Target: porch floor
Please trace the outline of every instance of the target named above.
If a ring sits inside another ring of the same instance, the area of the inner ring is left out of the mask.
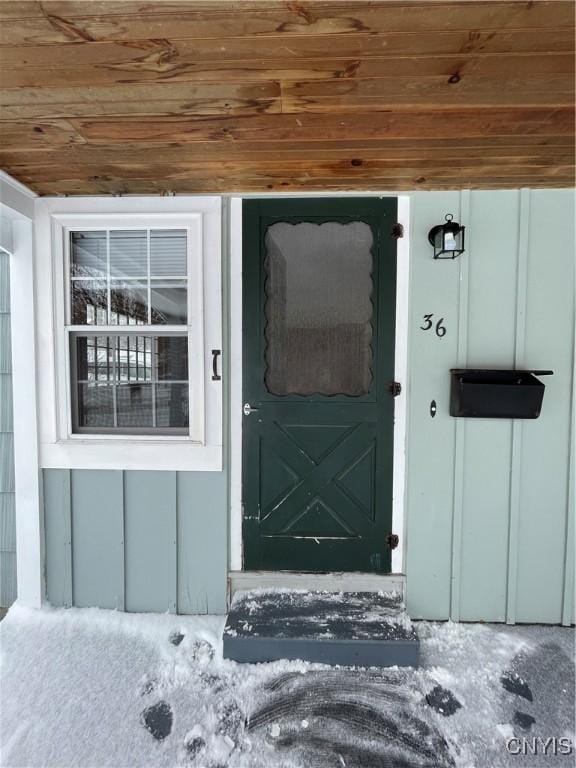
[[[283,659],[308,661],[347,666],[416,666],[418,661],[419,642],[417,634],[404,610],[399,593],[367,592],[325,592],[301,590],[257,590],[236,593],[227,619],[223,637],[224,657],[239,662],[265,662]]]

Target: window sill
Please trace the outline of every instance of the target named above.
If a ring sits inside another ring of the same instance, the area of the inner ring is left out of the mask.
[[[119,436],[111,440],[95,436],[85,440],[85,436],[80,436],[54,443],[40,443],[40,467],[49,469],[135,470],[162,471],[222,471],[222,445],[201,445],[184,438],[175,437],[160,439],[151,436],[144,439],[136,439]]]
[[[88,432],[72,434],[68,439],[58,441],[57,445],[73,445],[84,444],[110,445],[110,442],[121,443],[130,446],[140,443],[147,444],[163,445],[174,443],[204,447],[202,443],[191,440],[189,436],[185,434],[179,434],[173,435],[157,433],[158,434],[151,434],[103,433],[93,433]]]

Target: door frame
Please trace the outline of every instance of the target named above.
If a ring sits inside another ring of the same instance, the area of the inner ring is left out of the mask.
[[[242,571],[242,431],[243,427],[242,408],[243,383],[242,356],[243,343],[242,334],[242,277],[242,201],[249,197],[258,199],[317,197],[321,198],[364,197],[395,197],[398,203],[398,221],[403,225],[404,235],[397,242],[396,328],[395,333],[395,380],[402,384],[402,391],[394,401],[393,485],[392,532],[400,537],[400,545],[392,551],[391,572],[398,575],[404,572],[406,549],[406,518],[405,511],[407,407],[408,380],[409,270],[410,199],[408,195],[367,192],[330,194],[320,192],[313,194],[257,195],[231,198],[229,216],[229,268],[230,372],[230,478],[229,571]]]

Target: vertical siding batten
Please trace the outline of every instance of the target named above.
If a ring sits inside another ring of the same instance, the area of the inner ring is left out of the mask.
[[[10,493],[0,493],[0,552],[10,552],[15,553],[16,549],[15,518],[15,505],[14,494]]]
[[[575,618],[575,527],[576,505],[576,371],[576,265],[574,271],[574,295],[575,299],[572,309],[572,352],[570,416],[569,420],[570,428],[569,451],[568,458],[569,464],[567,503],[566,538],[564,564],[564,584],[562,610],[562,624],[567,625],[574,624]]]
[[[458,260],[434,261],[427,235],[431,227],[443,221],[446,213],[459,211],[459,192],[428,193],[421,192],[411,195],[410,238],[411,248],[409,294],[409,332],[410,336],[408,422],[406,449],[407,495],[406,536],[406,597],[409,613],[413,618],[448,619],[450,614],[450,589],[451,575],[454,438],[455,424],[449,413],[449,369],[454,366],[457,353],[457,303],[459,272]],[[439,339],[433,331],[421,331],[424,314],[434,313],[434,323],[442,317],[448,333]],[[437,415],[431,419],[429,406],[433,398],[437,404]]]
[[[506,613],[506,577],[508,542],[510,477],[511,421],[497,419],[466,419],[462,516],[462,546],[460,576],[460,621],[477,621],[489,616],[495,621],[504,621]],[[467,368],[513,367],[515,311],[514,297],[517,273],[517,251],[518,191],[499,191],[488,195],[476,192],[471,193],[472,205],[467,223],[470,227],[472,250],[462,256],[469,259],[469,268]]]
[[[72,523],[72,566],[74,605],[78,607],[96,606],[124,610],[125,605],[124,592],[124,527],[123,472],[119,470],[71,470]]]
[[[201,613],[226,613],[226,600],[228,556],[227,528],[227,483],[221,473],[207,472],[178,472],[178,492],[177,496],[178,512],[178,612],[188,614]]]
[[[521,479],[523,424],[522,420],[513,420],[510,459],[510,478],[507,589],[506,620],[507,624],[514,624],[516,620],[519,533],[521,516]],[[517,276],[515,296],[516,320],[515,325],[514,368],[522,368],[525,364],[527,283],[528,279],[528,254],[530,219],[530,190],[523,188],[520,192],[520,206],[518,218]]]
[[[574,332],[572,376],[572,389],[570,427],[569,470],[569,479],[566,534],[565,555],[563,600],[562,611],[562,625],[574,624],[575,600],[574,588],[575,584],[575,529],[574,520],[576,513],[576,497],[575,493],[576,475],[576,337],[576,324],[573,324]]]
[[[12,375],[9,373],[0,373],[0,433],[13,433],[13,419],[12,396]]]
[[[0,606],[8,608],[16,599],[16,552],[4,551],[0,557]]]
[[[455,422],[454,439],[454,476],[452,514],[452,538],[450,600],[450,618],[455,621],[460,620],[460,601],[462,542],[466,440],[466,420],[460,419]],[[471,257],[469,224],[471,208],[471,195],[469,190],[460,192],[460,209],[458,221],[464,222],[468,230],[466,253],[459,260],[459,277],[458,294],[456,367],[466,367],[468,355],[469,278],[470,274],[469,261]]]
[[[176,612],[176,552],[177,546],[176,527],[177,523],[176,472],[162,471],[125,471],[124,476],[124,501],[126,610],[133,612]]]
[[[9,313],[5,312],[0,314],[0,374],[9,374],[12,372],[11,361],[11,340],[10,317]]]
[[[570,432],[570,403],[572,395],[574,291],[574,192],[567,190],[551,193],[534,190],[530,192],[530,212],[528,246],[528,271],[526,311],[526,367],[551,368],[555,374],[545,379],[546,389],[541,417],[523,423],[521,475],[521,521],[518,538],[518,581],[516,601],[516,622],[561,623],[565,564],[569,473],[568,463]]]
[[[15,493],[14,459],[14,434],[10,432],[0,433],[0,492],[5,493]]]
[[[46,595],[49,602],[56,607],[70,607],[74,604],[72,578],[72,522],[71,499],[71,470],[44,470],[43,477],[44,525],[46,576]]]

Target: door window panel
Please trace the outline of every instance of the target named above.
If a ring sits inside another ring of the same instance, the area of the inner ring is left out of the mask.
[[[374,307],[372,299],[373,287],[372,230],[365,222],[353,221],[348,223],[327,222],[323,224],[278,222],[268,227],[265,238],[265,316],[266,364],[265,381],[268,391],[275,395],[337,395],[360,396],[369,393],[373,373],[372,326]]]

